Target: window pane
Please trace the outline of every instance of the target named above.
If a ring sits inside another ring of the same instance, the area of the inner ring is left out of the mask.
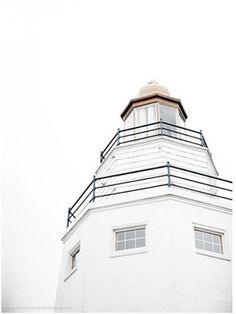
[[[127,231],[126,234],[126,240],[130,239],[134,239],[135,237],[135,230],[131,230],[133,231]]]
[[[203,249],[203,242],[198,240],[195,240],[195,242],[196,248],[201,249]]]
[[[213,241],[216,245],[217,244],[221,245],[221,236],[219,235],[213,235]]]
[[[145,245],[145,239],[143,238],[144,239],[139,238],[141,239],[137,239],[136,242],[136,247],[144,247]]]
[[[172,124],[176,124],[176,108],[171,107],[166,105],[160,104],[160,116],[164,122],[170,123]]]
[[[218,253],[222,253],[222,247],[219,245],[214,245],[214,252]]]
[[[144,238],[145,236],[145,229],[143,228],[141,229],[137,229],[136,232],[136,238]]]
[[[195,230],[195,238],[198,239],[203,239],[203,233],[197,230]]]
[[[125,232],[117,232],[116,235],[116,240],[118,241],[126,239],[125,238]]]
[[[213,247],[212,243],[206,242],[204,242],[204,249],[209,251],[213,251]]]
[[[135,247],[135,240],[130,240],[126,241],[126,249],[136,248]]]
[[[204,240],[209,242],[213,242],[213,235],[209,233],[204,232]]]
[[[122,250],[138,248],[146,246],[145,245],[145,228],[139,228],[135,229],[127,230],[116,232],[115,239],[115,250]]]
[[[116,242],[116,250],[124,250],[125,248],[125,242],[123,241],[121,242]]]

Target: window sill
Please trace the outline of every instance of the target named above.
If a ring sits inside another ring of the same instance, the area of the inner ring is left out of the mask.
[[[73,270],[72,269],[68,275],[67,273],[67,275],[64,279],[64,281],[66,281],[77,271],[77,267],[75,268]]]
[[[114,251],[110,256],[111,258],[116,257],[125,256],[129,255],[140,254],[147,253],[147,249],[145,246],[144,248],[136,249],[124,250],[118,251]]]
[[[228,261],[232,261],[231,260],[228,256],[223,254],[219,254],[215,253],[202,250],[196,250],[196,253],[200,255],[204,255],[210,257],[216,258]]]

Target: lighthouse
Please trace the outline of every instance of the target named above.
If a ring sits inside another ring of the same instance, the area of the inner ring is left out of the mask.
[[[56,301],[56,310],[78,312],[231,312],[231,248],[232,182],[220,177],[212,158],[205,135],[202,131],[192,129],[186,125],[187,114],[180,100],[171,96],[167,88],[152,80],[140,89],[136,97],[131,99],[121,114],[123,125],[108,141],[100,155],[100,164],[88,186],[84,188],[76,201],[69,207],[65,233],[62,239],[63,251]]]

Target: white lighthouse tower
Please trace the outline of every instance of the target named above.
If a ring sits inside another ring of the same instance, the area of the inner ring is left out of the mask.
[[[63,245],[63,254],[56,303],[56,310],[79,312],[231,312],[231,181],[225,180],[219,177],[202,132],[187,128],[185,124],[187,115],[179,99],[171,97],[167,89],[154,81],[141,88],[137,98],[131,100],[121,115],[124,122],[124,128],[118,130],[101,154],[101,162],[92,181],[69,210],[66,232],[62,239]]]

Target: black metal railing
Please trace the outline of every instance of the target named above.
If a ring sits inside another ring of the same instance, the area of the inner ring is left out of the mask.
[[[104,160],[110,151],[113,147],[118,145],[132,142],[154,137],[161,136],[165,136],[176,139],[192,144],[204,147],[207,147],[207,144],[203,135],[202,131],[197,131],[162,121],[162,118],[160,121],[130,128],[120,130],[118,128],[117,132],[110,141],[105,148],[100,154],[100,163]]]
[[[68,211],[67,228],[69,225],[86,206],[89,203],[102,198],[109,199],[116,195],[141,191],[143,190],[150,189],[159,188],[164,186],[180,188],[194,192],[200,193],[207,196],[215,198],[219,198],[227,200],[232,200],[231,195],[232,191],[231,187],[232,181],[186,169],[172,165],[168,161],[167,164],[157,167],[148,168],[100,177],[93,177],[93,179],[81,195]]]

